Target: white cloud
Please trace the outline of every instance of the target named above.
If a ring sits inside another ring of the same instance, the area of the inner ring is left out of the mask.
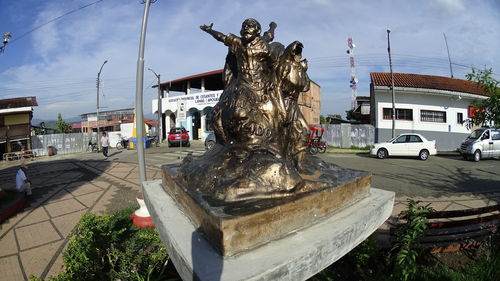
[[[444,12],[445,12],[450,15],[456,14],[465,10],[465,6],[462,0],[436,0],[437,4],[440,5]]]
[[[271,20],[278,23],[275,40],[286,45],[297,39],[305,44],[304,57],[310,61],[309,76],[321,85],[323,95],[322,114],[343,113],[350,105],[349,66],[346,37],[352,36],[357,46],[355,50],[359,85],[358,95],[369,95],[369,71],[388,71],[386,27],[391,27],[391,44],[396,72],[424,73],[434,75],[449,75],[443,32],[447,35],[453,62],[491,67],[500,73],[500,55],[496,51],[500,38],[499,6],[489,2],[432,0],[420,1],[330,1],[326,0],[304,1],[279,0],[273,1],[252,1],[208,0],[203,2],[193,1],[158,1],[151,6],[146,45],[144,87],[148,86],[156,79],[147,67],[154,69],[166,81],[223,67],[227,48],[199,29],[199,25],[214,23],[214,28],[224,33],[238,34],[242,20],[251,16],[260,21],[264,30]],[[56,118],[58,112],[70,117],[95,110],[97,73],[104,60],[108,60],[101,74],[103,91],[102,104],[110,109],[131,107],[135,100],[135,76],[143,6],[136,1],[107,0],[67,16],[36,31],[9,47],[8,51],[15,47],[24,50],[12,63],[0,65],[0,96],[14,96],[37,95],[40,105],[34,113],[37,118]],[[82,0],[64,2],[48,1],[40,5],[36,0],[30,5],[39,5],[32,11],[34,18],[24,17],[27,30],[86,3]],[[148,87],[144,93],[144,112],[150,111],[150,100],[156,97],[156,92]],[[468,69],[456,66],[456,77],[463,77]],[[15,11],[22,11],[17,1]]]

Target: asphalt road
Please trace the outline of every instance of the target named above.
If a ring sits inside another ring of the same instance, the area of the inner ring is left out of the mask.
[[[500,159],[481,160],[480,162],[465,161],[458,155],[432,156],[427,161],[422,161],[415,158],[399,158],[377,159],[366,154],[317,154],[324,160],[344,167],[371,172],[373,174],[371,186],[396,192],[397,196],[413,197],[417,196],[428,197],[435,197],[466,194],[481,194],[495,192],[500,192]],[[160,167],[164,164],[179,163],[189,152],[198,155],[204,154],[204,146],[202,141],[193,141],[190,147],[183,147],[181,152],[180,147],[168,147],[165,142],[159,147],[153,147],[145,150],[146,165]],[[110,149],[108,161],[113,161],[137,163],[137,154],[135,150],[122,150]],[[83,160],[102,159],[102,154],[92,153],[79,153],[76,158]]]
[[[478,194],[494,192],[500,192],[500,159],[489,159],[478,162],[465,161],[459,155],[431,156],[428,160],[424,161],[413,158],[396,158],[378,159],[365,154],[324,154],[320,156],[326,161],[349,168],[372,172],[372,186],[378,188],[396,192],[396,196],[405,196],[412,197],[416,196],[433,197],[467,194]]]

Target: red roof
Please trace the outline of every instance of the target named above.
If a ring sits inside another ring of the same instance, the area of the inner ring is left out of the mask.
[[[161,83],[161,85],[169,84],[171,83],[175,83],[179,82],[196,78],[208,76],[216,74],[221,74],[223,71],[223,69],[218,69],[220,70],[216,70],[199,74],[189,76],[182,78],[177,79],[167,82]]]
[[[480,84],[472,81],[438,76],[416,74],[398,73],[394,73],[394,86],[397,87],[423,88],[428,89],[444,90],[474,94],[484,96],[489,96],[482,88]],[[371,81],[374,86],[391,86],[391,73],[373,72],[370,73]]]
[[[158,123],[157,122],[150,119],[145,118],[144,121],[145,123],[151,126],[156,126]]]
[[[22,97],[16,98],[4,99],[0,100],[0,109],[18,108],[23,107],[34,106],[38,106],[36,99],[36,97],[32,96],[30,97]]]
[[[223,69],[221,69],[212,71],[198,74],[185,77],[166,82],[161,83],[160,86],[163,89],[173,91],[178,91],[182,92],[186,91],[187,87],[187,83],[189,82],[191,88],[200,89],[201,87],[201,83],[202,77],[205,81],[205,90],[223,90],[223,82],[222,77]],[[154,85],[153,88],[157,87],[157,85]]]

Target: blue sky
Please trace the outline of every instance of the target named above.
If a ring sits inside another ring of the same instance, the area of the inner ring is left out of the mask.
[[[185,1],[159,0],[151,6],[146,39],[144,89],[144,113],[151,113],[151,99],[156,98],[156,91],[150,87],[157,79],[147,68],[151,68],[161,75],[163,82],[195,74],[222,68],[227,48],[200,30],[199,25],[214,23],[214,29],[226,33],[238,34],[241,23],[245,18],[254,17],[266,29],[270,21],[278,23],[274,40],[286,45],[298,39],[305,45],[303,56],[309,60],[309,77],[321,86],[322,100],[321,114],[343,114],[350,108],[351,90],[349,86],[350,72],[346,38],[352,37],[356,46],[355,51],[356,70],[359,78],[358,95],[369,96],[369,72],[389,70],[387,51],[387,27],[391,29],[391,45],[394,72],[414,73],[449,76],[450,72],[443,33],[447,36],[455,78],[464,78],[470,66],[493,68],[494,73],[500,73],[500,0],[485,0],[355,1],[320,0],[300,1],[277,0],[271,1],[249,1],[227,0]],[[36,95],[39,105],[34,112],[34,119],[56,119],[59,112],[65,119],[96,111],[96,76],[103,62],[108,60],[101,73],[102,89],[100,104],[104,110],[134,107],[135,97],[135,77],[143,6],[139,0],[104,0],[44,25],[51,20],[97,0],[0,0],[0,35],[8,31],[12,33],[12,39],[0,56],[0,98]]]

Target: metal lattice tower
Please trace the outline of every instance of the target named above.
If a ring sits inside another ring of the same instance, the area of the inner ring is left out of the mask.
[[[353,44],[353,40],[350,36],[347,41],[349,49],[348,48],[347,52],[349,56],[350,68],[351,68],[350,87],[352,92],[351,109],[355,109],[356,105],[357,87],[358,79],[356,74],[354,56],[354,52],[355,44]]]

